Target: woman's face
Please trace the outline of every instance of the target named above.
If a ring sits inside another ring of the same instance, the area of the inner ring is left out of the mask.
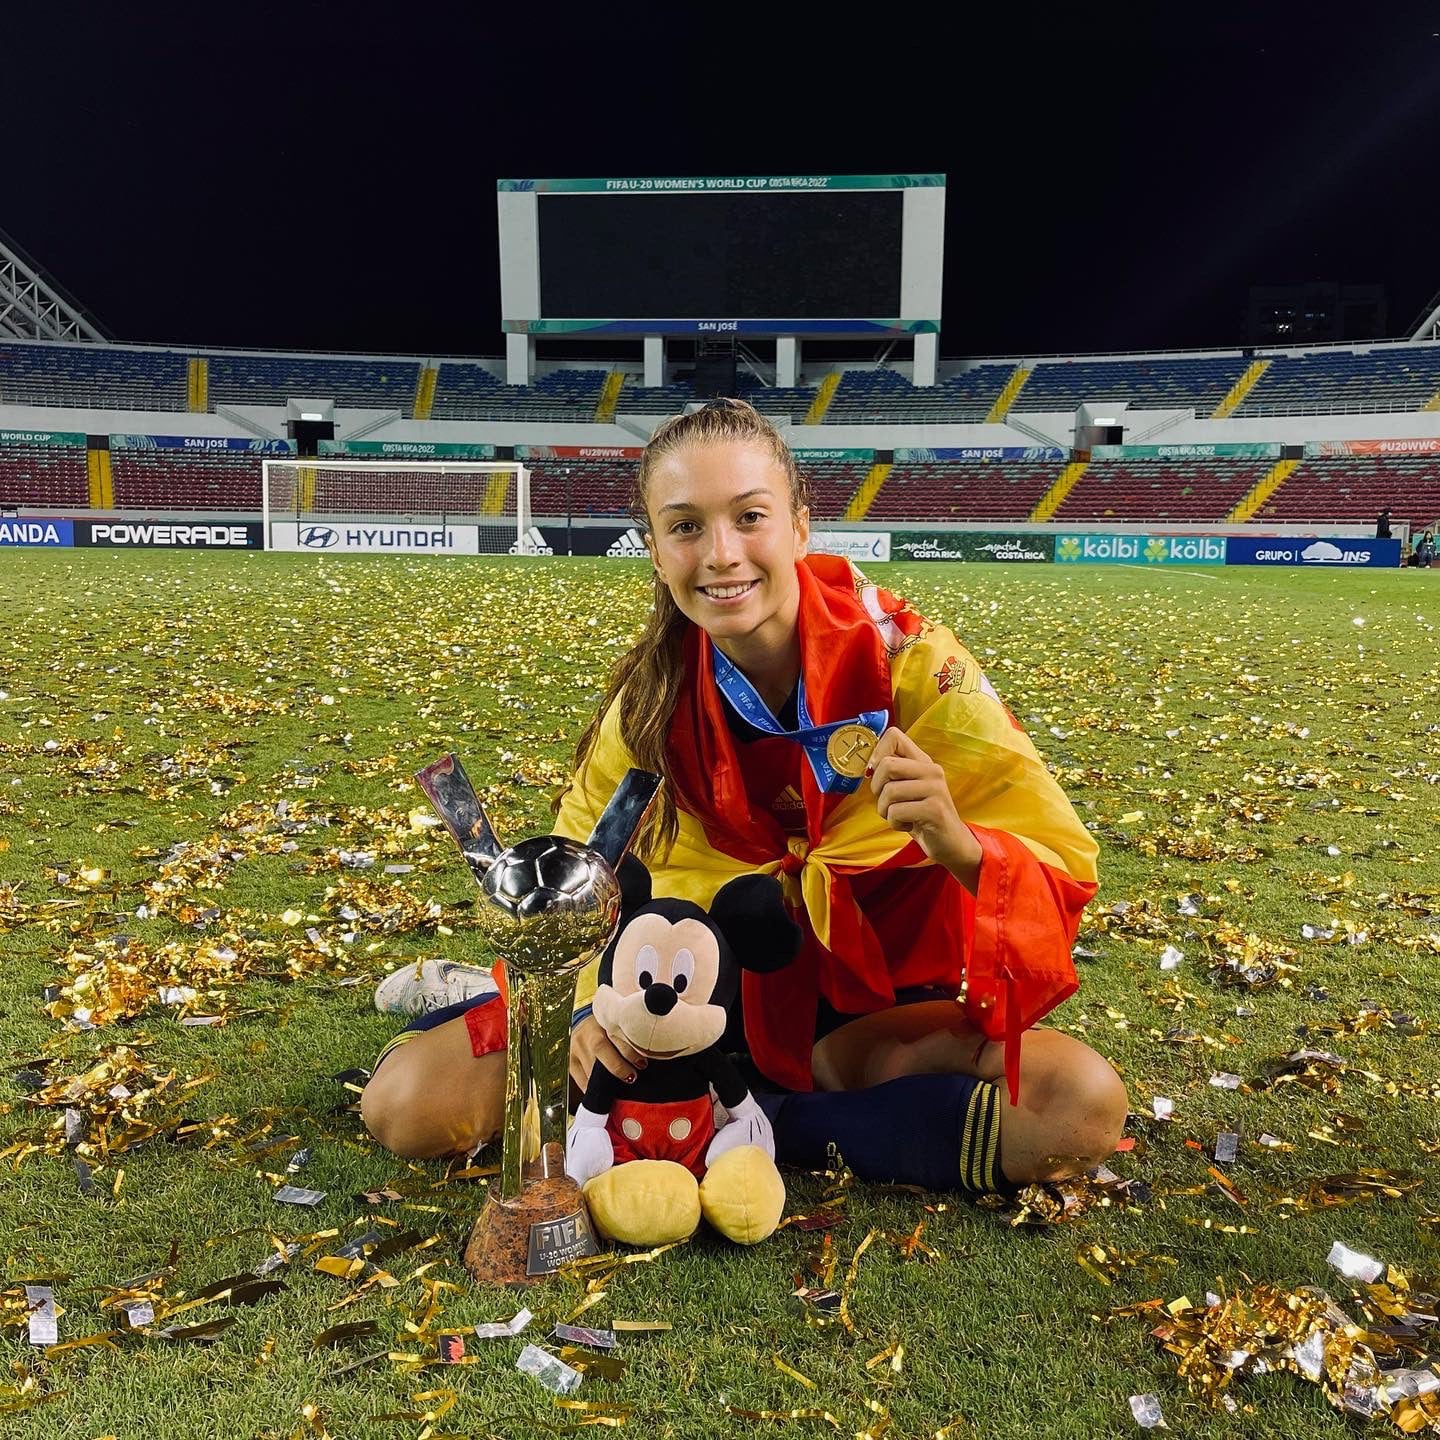
[[[648,542],[654,565],[682,613],[712,636],[724,650],[726,640],[754,641],[777,648],[789,643],[796,623],[799,595],[794,563],[805,554],[809,531],[807,509],[792,516],[788,474],[761,444],[745,441],[694,444],[670,453],[657,463],[647,484]]]

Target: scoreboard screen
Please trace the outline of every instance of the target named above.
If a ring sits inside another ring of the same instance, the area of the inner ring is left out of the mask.
[[[900,315],[903,191],[869,192],[801,193],[668,194],[629,196],[547,194],[539,197],[540,306],[543,316],[557,318],[618,317],[644,319],[882,316]]]
[[[944,176],[897,174],[876,176],[666,177],[577,180],[501,180],[498,191],[503,326],[510,333],[689,334],[724,330],[749,334],[902,335],[938,331],[943,257]]]

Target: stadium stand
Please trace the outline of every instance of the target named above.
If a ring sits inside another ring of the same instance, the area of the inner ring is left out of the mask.
[[[563,460],[536,459],[529,462],[531,472],[530,507],[532,515],[552,518],[572,514],[579,517],[628,517],[636,469],[635,460],[576,458]]]
[[[1364,354],[1321,352],[1300,356],[1276,356],[1236,412],[1237,416],[1296,413],[1342,413],[1348,411],[1390,411],[1421,410],[1440,393],[1440,346],[1409,346]]]
[[[209,403],[267,405],[283,404],[292,397],[333,399],[337,404],[370,408],[398,409],[408,416],[413,408],[421,364],[416,359],[360,360],[332,358],[211,354],[209,358]]]
[[[1389,506],[1394,521],[1406,521],[1415,529],[1427,527],[1440,518],[1440,456],[1419,457],[1308,458],[1258,511],[1251,523],[1298,522],[1315,519],[1338,522],[1373,522],[1380,509]]]
[[[987,521],[1024,522],[1060,472],[1060,461],[1038,463],[910,462],[896,464],[864,517],[868,521]]]
[[[1016,414],[1072,410],[1083,403],[1097,401],[1124,402],[1134,408],[1193,408],[1202,415],[1211,414],[1247,369],[1248,359],[1238,356],[1177,359],[1094,361],[1039,361],[1012,408]]]
[[[932,387],[917,389],[903,376],[892,370],[846,370],[826,415],[826,423],[983,423],[1014,368],[1011,364],[981,365]]]
[[[1266,460],[1144,461],[1101,461],[1090,464],[1052,517],[1058,523],[1116,520],[1136,521],[1161,520],[1192,525],[1222,521],[1272,467]]]
[[[628,381],[621,390],[617,405],[617,412],[623,414],[668,416],[681,413],[686,405],[694,403],[697,397],[689,383],[673,383],[656,387],[645,387]]]
[[[801,462],[799,467],[808,482],[811,496],[810,509],[812,522],[842,519],[849,501],[869,472],[869,465],[837,461],[817,462]]]
[[[86,450],[84,443],[72,445],[36,445],[14,440],[0,440],[0,505],[35,510],[82,508],[89,505]]]
[[[444,419],[586,423],[593,421],[609,371],[603,368],[558,370],[541,376],[533,386],[508,386],[482,366],[447,360],[440,366],[431,418]],[[623,390],[620,408],[626,409]]]
[[[738,387],[738,397],[753,405],[760,413],[768,417],[786,417],[794,423],[802,423],[815,400],[817,392],[816,387],[803,387],[787,388],[760,386]]]
[[[189,509],[223,511],[259,511],[262,501],[261,456],[232,451],[151,450],[116,448],[109,454],[116,509]]]
[[[0,343],[0,403],[85,408],[112,408],[157,411],[184,411],[187,405],[187,356],[181,352],[114,349],[97,345]]]

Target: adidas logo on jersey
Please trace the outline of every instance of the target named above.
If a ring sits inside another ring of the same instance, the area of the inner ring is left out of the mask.
[[[772,809],[779,811],[803,811],[804,807],[803,799],[793,786],[787,786],[772,802]]]
[[[636,527],[631,527],[625,533],[609,546],[605,553],[609,558],[647,558],[649,553],[642,536]]]
[[[525,555],[554,555],[554,550],[546,541],[538,527],[531,526],[526,530],[520,540],[510,546],[509,553]]]

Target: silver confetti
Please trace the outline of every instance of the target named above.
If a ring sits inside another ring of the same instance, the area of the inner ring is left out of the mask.
[[[574,1393],[580,1386],[583,1377],[581,1373],[549,1353],[533,1345],[526,1345],[517,1360],[515,1368],[535,1379],[544,1388],[556,1395],[566,1395]]]
[[[1333,1244],[1326,1261],[1341,1274],[1366,1284],[1373,1284],[1385,1273],[1385,1264],[1372,1257],[1350,1249],[1337,1239]]]
[[[1158,1399],[1154,1394],[1138,1394],[1129,1397],[1129,1404],[1136,1422],[1142,1428],[1167,1428]]]
[[[46,1346],[56,1344],[58,1340],[58,1327],[52,1287],[43,1285],[26,1285],[24,1289],[29,1312],[29,1341],[36,1346]]]
[[[510,1321],[498,1322],[488,1322],[477,1324],[474,1328],[476,1336],[483,1339],[508,1338],[515,1336],[525,1329],[534,1317],[528,1309],[522,1309]]]

